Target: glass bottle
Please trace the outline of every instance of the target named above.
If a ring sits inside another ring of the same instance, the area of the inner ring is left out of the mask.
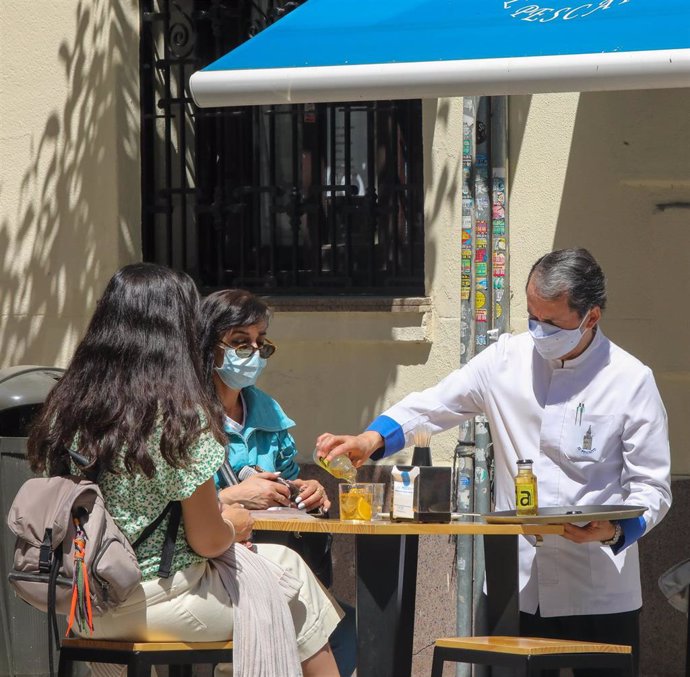
[[[322,458],[317,455],[316,448],[313,453],[314,463],[338,479],[344,480],[350,484],[355,484],[357,471],[347,455],[342,455],[338,456],[331,461]]]
[[[517,460],[518,473],[515,477],[516,515],[536,515],[538,510],[537,478],[534,474],[532,468],[533,464],[532,460]]]

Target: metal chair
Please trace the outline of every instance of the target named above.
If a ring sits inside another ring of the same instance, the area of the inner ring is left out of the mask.
[[[662,592],[672,606],[679,611],[687,616],[686,637],[686,647],[685,664],[686,674],[690,676],[690,616],[688,616],[690,595],[690,558],[679,562],[663,573],[659,578],[658,583]]]
[[[231,663],[232,659],[233,641],[209,642],[138,642],[77,639],[63,639],[61,645],[58,673],[58,677],[70,677],[73,662],[87,661],[93,663],[111,663],[127,665],[127,677],[149,677],[152,665],[189,666],[197,664]],[[180,668],[176,673],[184,675],[185,669]]]
[[[519,637],[484,636],[485,637],[461,637],[437,639],[435,643],[431,677],[442,677],[443,667],[445,661],[519,668],[524,676],[537,675],[541,669],[568,668],[592,668],[625,670],[631,677],[633,673],[633,661],[631,646],[594,643],[577,641]]]

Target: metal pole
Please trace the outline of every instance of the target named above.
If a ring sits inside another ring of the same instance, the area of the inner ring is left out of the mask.
[[[491,142],[490,133],[490,97],[482,96],[479,100],[475,130],[474,213],[474,254],[473,258],[474,276],[474,355],[488,346],[492,316],[489,224],[491,219],[491,207],[489,174]],[[474,421],[475,437],[473,496],[473,512],[483,513],[490,511],[489,483],[487,458],[491,443],[487,421],[484,416],[477,416]],[[483,635],[485,611],[482,604],[482,598],[485,564],[483,538],[476,535],[473,539],[472,583],[472,635]],[[475,666],[472,673],[477,677],[488,673],[484,666]]]
[[[483,416],[476,416],[475,421],[475,441],[473,499],[473,512],[484,513],[491,511],[489,463],[491,452],[491,439],[487,419]],[[487,619],[486,600],[483,594],[485,567],[484,541],[482,536],[474,536],[472,602],[472,634],[478,636],[487,635]],[[479,665],[474,667],[474,677],[482,677],[489,674],[487,667]]]
[[[491,176],[492,188],[491,193],[492,207],[491,230],[492,266],[492,315],[493,319],[490,339],[497,340],[499,335],[510,329],[509,314],[509,265],[508,182],[508,96],[491,97]]]
[[[474,356],[474,265],[474,173],[477,97],[465,97],[463,101],[462,194],[461,291],[461,326],[460,365],[464,365]],[[474,546],[472,536],[456,538],[457,609],[456,618],[456,631],[459,636],[467,636],[472,634],[472,571]],[[472,512],[473,492],[473,449],[474,427],[473,422],[468,422],[460,427],[458,444],[455,451],[456,475],[456,494],[457,510],[461,512]],[[467,664],[456,664],[456,677],[471,677],[471,666]]]
[[[473,329],[473,288],[474,216],[473,176],[475,152],[475,133],[476,111],[478,97],[465,97],[463,102],[462,195],[462,228],[461,257],[461,303],[460,362],[461,366],[467,363],[473,355],[474,342]]]
[[[475,354],[481,352],[488,344],[488,334],[491,307],[490,270],[489,225],[491,217],[489,174],[490,132],[489,105],[489,97],[484,96],[479,98],[475,129],[476,138],[474,168],[474,254],[473,258],[474,278],[474,312]]]
[[[473,559],[474,555],[474,536],[465,535],[456,537],[456,631],[458,636],[472,636]],[[462,442],[458,442],[455,453],[456,465],[456,503],[458,512],[474,512],[474,496],[473,487],[474,465],[474,448],[465,446]],[[470,677],[472,673],[470,664],[457,663],[456,668],[456,677]],[[467,520],[471,521],[471,516]]]
[[[463,160],[461,327],[461,367],[509,328],[508,295],[507,154],[507,97],[465,97],[463,108]],[[486,418],[480,416],[462,426],[456,453],[455,481],[457,510],[482,513],[492,509],[491,480],[493,463],[490,432]],[[485,634],[487,625],[486,610],[482,602],[485,566],[483,539],[458,538],[456,546],[457,594],[457,631],[459,635]],[[489,672],[484,668],[459,664],[456,669],[457,677],[482,677]]]

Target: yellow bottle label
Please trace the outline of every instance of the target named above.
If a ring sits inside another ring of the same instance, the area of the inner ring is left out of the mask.
[[[516,514],[521,515],[533,515],[537,514],[538,505],[536,477],[516,478],[515,486],[516,498]]]

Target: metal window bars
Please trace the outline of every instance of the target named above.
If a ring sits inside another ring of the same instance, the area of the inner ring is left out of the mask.
[[[142,138],[142,238],[144,258],[190,272],[204,291],[226,287],[243,287],[271,294],[358,294],[419,295],[424,293],[424,251],[421,102],[417,100],[196,109],[186,88],[190,74],[222,55],[300,3],[238,0],[141,0],[140,58]]]

